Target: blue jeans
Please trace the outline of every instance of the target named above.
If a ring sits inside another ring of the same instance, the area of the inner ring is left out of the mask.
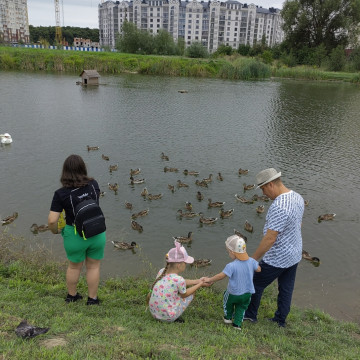
[[[278,289],[277,308],[273,320],[282,325],[285,325],[285,321],[290,309],[296,274],[297,267],[298,263],[288,268],[279,268],[266,264],[263,260],[259,264],[261,267],[261,272],[255,273],[253,278],[255,290],[255,294],[252,294],[251,301],[248,308],[245,313],[245,317],[256,320],[259,306],[264,289],[276,279],[278,279]]]

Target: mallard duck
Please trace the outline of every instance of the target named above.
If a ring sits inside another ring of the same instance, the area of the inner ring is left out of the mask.
[[[254,189],[256,185],[254,184],[252,184],[248,185],[244,183],[243,186],[244,191],[249,190],[250,190]]]
[[[246,220],[244,225],[244,229],[247,231],[252,233],[253,231],[253,226]]]
[[[309,200],[304,200],[304,205],[307,206],[309,205]]]
[[[192,205],[191,202],[186,201],[185,205],[185,209],[189,211],[193,210],[192,209]]]
[[[200,214],[198,214],[194,212],[184,212],[180,209],[176,212],[178,213],[180,217],[191,218],[198,216]]]
[[[221,173],[222,172],[219,172],[217,178],[219,181],[223,181],[223,177]]]
[[[234,209],[226,210],[225,212],[222,208],[219,212],[220,213],[220,217],[224,219],[225,218],[229,218],[231,215],[232,217],[232,215],[234,211]]]
[[[120,186],[116,183],[113,184],[109,183],[108,183],[108,188],[116,193],[119,187]]]
[[[202,179],[202,182],[208,183],[212,182],[212,176],[214,175],[210,174],[209,173],[209,177],[207,178]]]
[[[196,196],[198,201],[200,201],[204,199],[204,195],[200,193],[202,192],[198,191]]]
[[[319,266],[320,264],[320,259],[317,257],[312,257],[307,251],[303,250],[302,251],[302,258],[309,261],[313,263],[314,266]]]
[[[336,215],[337,214],[333,214],[329,213],[329,214],[320,215],[318,218],[318,222],[324,221],[333,220]]]
[[[131,185],[138,184],[143,184],[145,181],[145,179],[134,179],[133,176],[130,176],[130,183]]]
[[[130,169],[130,176],[137,175],[141,172],[141,169],[139,168],[135,169]]]
[[[177,180],[177,187],[179,188],[184,187],[188,188],[190,186],[187,184],[180,181],[182,180]]]
[[[145,187],[140,194],[141,196],[146,197],[148,195],[148,191],[146,187]]]
[[[206,187],[207,189],[208,185],[208,184],[202,180],[203,181],[196,180],[195,183],[196,185],[202,187]]]
[[[30,229],[33,233],[44,232],[48,230],[49,230],[49,229],[48,225],[40,225],[38,226],[35,222],[30,228]]]
[[[132,229],[136,230],[140,232],[144,231],[143,230],[143,227],[135,221],[133,220],[132,219],[131,224]]]
[[[245,242],[246,244],[247,240],[247,237],[245,236],[239,231],[235,229],[234,230],[234,234],[237,235],[242,238]]]
[[[99,195],[100,197],[104,197],[106,193],[107,192],[101,191],[100,191]]]
[[[180,236],[176,237],[173,237],[173,239],[181,243],[188,243],[192,241],[192,233],[191,231],[189,232],[187,237]]]
[[[210,197],[208,200],[208,206],[209,208],[216,207],[221,207],[226,203],[224,202],[212,202],[212,200]]]
[[[132,204],[126,201],[125,202],[125,207],[130,210],[132,210],[133,206]]]
[[[169,157],[168,156],[163,153],[165,152],[162,152],[161,155],[161,159],[167,161],[169,161]]]
[[[116,165],[111,165],[109,166],[109,170],[110,172],[118,170],[118,164],[114,164]]]
[[[175,188],[174,185],[172,185],[168,184],[168,189],[171,190],[172,194],[173,193],[175,192]]]
[[[265,208],[264,205],[260,205],[256,207],[256,212],[260,214],[261,213],[263,213]]]
[[[198,176],[199,174],[199,172],[195,171],[188,171],[186,168],[183,172],[183,174],[187,176],[187,175]]]
[[[254,194],[252,197],[253,202],[254,201],[258,201],[259,199],[259,195],[258,194]]]
[[[257,199],[261,201],[267,202],[271,199],[265,195],[261,195],[263,196],[258,196],[258,198]]]
[[[149,213],[149,209],[144,209],[146,210],[143,210],[137,213],[135,213],[131,215],[132,219],[136,219],[136,218],[145,216]]]
[[[116,241],[111,241],[114,246],[115,247],[119,249],[125,250],[129,250],[133,249],[138,246],[137,245],[134,241],[129,244],[129,243],[118,241],[114,240]]]
[[[147,197],[148,200],[157,200],[162,198],[163,194],[161,192],[160,194],[152,195],[153,194],[148,194]]]
[[[6,225],[11,223],[18,217],[18,213],[16,212],[14,212],[13,215],[7,217],[1,220],[2,225]]]
[[[99,146],[91,146],[87,145],[87,149],[88,151],[95,150],[99,150]]]
[[[176,168],[170,167],[166,167],[165,165],[164,170],[164,172],[178,172],[178,169]]]
[[[208,259],[197,259],[190,265],[192,265],[196,267],[203,267],[207,266],[211,264],[212,260]]]
[[[202,213],[199,213],[200,217],[199,222],[203,224],[212,224],[216,222],[217,220],[217,218],[204,218]]]
[[[107,160],[105,161],[109,161],[109,156],[107,156],[103,154],[102,155],[102,159]]]
[[[235,194],[235,196],[236,200],[240,201],[242,203],[252,204],[254,202],[253,200],[249,200],[244,197],[242,197],[237,194]]]
[[[250,170],[246,169],[239,168],[238,173],[240,175],[244,175],[248,174],[249,171]]]

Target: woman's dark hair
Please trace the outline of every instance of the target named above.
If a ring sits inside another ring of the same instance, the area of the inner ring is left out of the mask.
[[[61,176],[60,180],[63,186],[67,188],[77,187],[81,187],[87,185],[92,178],[88,177],[87,173],[87,169],[85,163],[81,157],[81,156],[73,154],[67,157],[64,162]]]

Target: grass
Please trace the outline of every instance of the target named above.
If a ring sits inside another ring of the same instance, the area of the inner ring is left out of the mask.
[[[0,241],[0,359],[340,359],[360,359],[360,327],[356,324],[337,321],[319,310],[303,310],[293,307],[288,318],[288,327],[282,330],[265,319],[272,315],[276,306],[276,290],[274,286],[267,289],[260,308],[259,321],[256,325],[245,323],[241,333],[222,322],[222,295],[216,287],[200,289],[194,301],[184,314],[185,323],[166,324],[154,320],[145,306],[146,292],[153,279],[146,275],[134,278],[110,278],[103,281],[99,290],[99,297],[102,301],[102,305],[89,307],[85,305],[85,300],[66,305],[64,299],[66,294],[64,264],[55,262],[47,251],[41,248],[30,249],[25,246],[26,240],[1,233]],[[14,330],[23,318],[31,324],[50,328],[49,332],[32,339],[22,339],[16,336]],[[86,295],[86,283],[82,276],[79,285],[79,292]],[[145,273],[155,277],[155,272],[147,269]]]

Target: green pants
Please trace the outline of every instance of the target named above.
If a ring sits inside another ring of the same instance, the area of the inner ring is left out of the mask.
[[[228,320],[233,320],[233,323],[238,326],[242,326],[241,325],[243,321],[244,314],[248,307],[251,299],[251,293],[247,293],[240,295],[232,295],[226,290],[224,293],[223,298],[224,318]]]

